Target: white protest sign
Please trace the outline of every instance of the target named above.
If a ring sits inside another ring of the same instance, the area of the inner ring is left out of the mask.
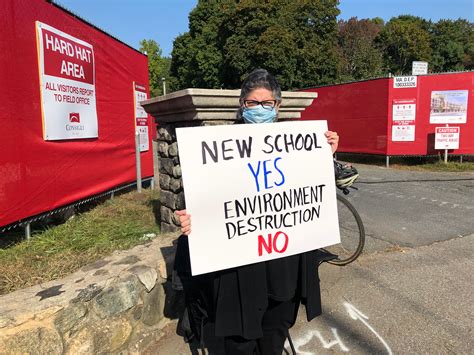
[[[43,135],[45,140],[81,139],[98,137],[98,126],[96,104],[94,50],[92,45],[43,23],[37,21],[36,25],[40,82],[41,101],[43,124]]]
[[[393,86],[393,88],[416,88],[417,86],[417,77],[415,76],[403,76],[399,77],[394,77]]]
[[[459,149],[459,143],[460,127],[435,127],[435,149]]]
[[[327,121],[300,121],[268,124],[251,124],[182,128],[176,129],[187,211],[191,215],[192,229],[189,239],[191,266],[193,275],[284,257],[335,244],[340,243],[333,161],[330,147],[324,135],[327,128]]]

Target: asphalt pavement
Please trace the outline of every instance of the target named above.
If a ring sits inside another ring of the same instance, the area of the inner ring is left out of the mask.
[[[474,350],[473,343],[473,330],[474,308],[473,303],[474,235],[456,238],[426,246],[381,252],[365,255],[349,266],[339,267],[323,265],[320,272],[322,289],[323,315],[308,323],[305,318],[304,309],[301,308],[297,323],[290,331],[297,354],[321,354],[325,353],[338,354],[346,353],[355,354],[472,354]]]
[[[390,246],[415,247],[474,233],[474,172],[451,173],[427,172],[398,170],[366,165],[356,165],[360,173],[360,179],[356,184],[359,190],[352,190],[348,197],[360,214],[364,223],[369,240],[366,252],[380,250]]]

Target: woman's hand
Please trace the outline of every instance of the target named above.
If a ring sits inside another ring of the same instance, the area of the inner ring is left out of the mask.
[[[191,217],[187,212],[186,210],[179,210],[174,212],[176,213],[176,214],[179,218],[181,226],[181,233],[188,236],[191,232]]]
[[[332,153],[335,153],[337,149],[339,140],[339,137],[337,133],[338,132],[328,131],[324,133],[327,139],[328,144],[330,144],[332,151]]]

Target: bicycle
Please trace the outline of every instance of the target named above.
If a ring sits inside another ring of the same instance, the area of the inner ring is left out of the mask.
[[[327,252],[337,255],[337,258],[326,261],[332,265],[344,266],[354,261],[359,257],[363,250],[365,242],[365,229],[361,217],[353,205],[342,195],[338,192],[337,199],[338,216],[340,231],[341,243],[323,248]],[[336,185],[345,195],[349,194],[349,188],[358,189],[352,185],[358,177],[358,173],[356,169],[349,165],[344,165],[335,161],[336,181]]]

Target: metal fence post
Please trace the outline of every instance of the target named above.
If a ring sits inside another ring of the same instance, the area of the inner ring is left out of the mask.
[[[448,156],[448,149],[445,149],[444,152],[444,163],[447,164]],[[448,123],[447,125],[446,123],[446,127],[449,127]]]
[[[25,238],[28,240],[30,240],[31,236],[31,226],[29,222],[25,225],[24,229],[25,231]]]
[[[136,130],[135,133],[135,138],[136,158],[136,178],[137,190],[140,194],[142,192],[142,188],[141,169],[140,148],[140,135],[138,130]]]

